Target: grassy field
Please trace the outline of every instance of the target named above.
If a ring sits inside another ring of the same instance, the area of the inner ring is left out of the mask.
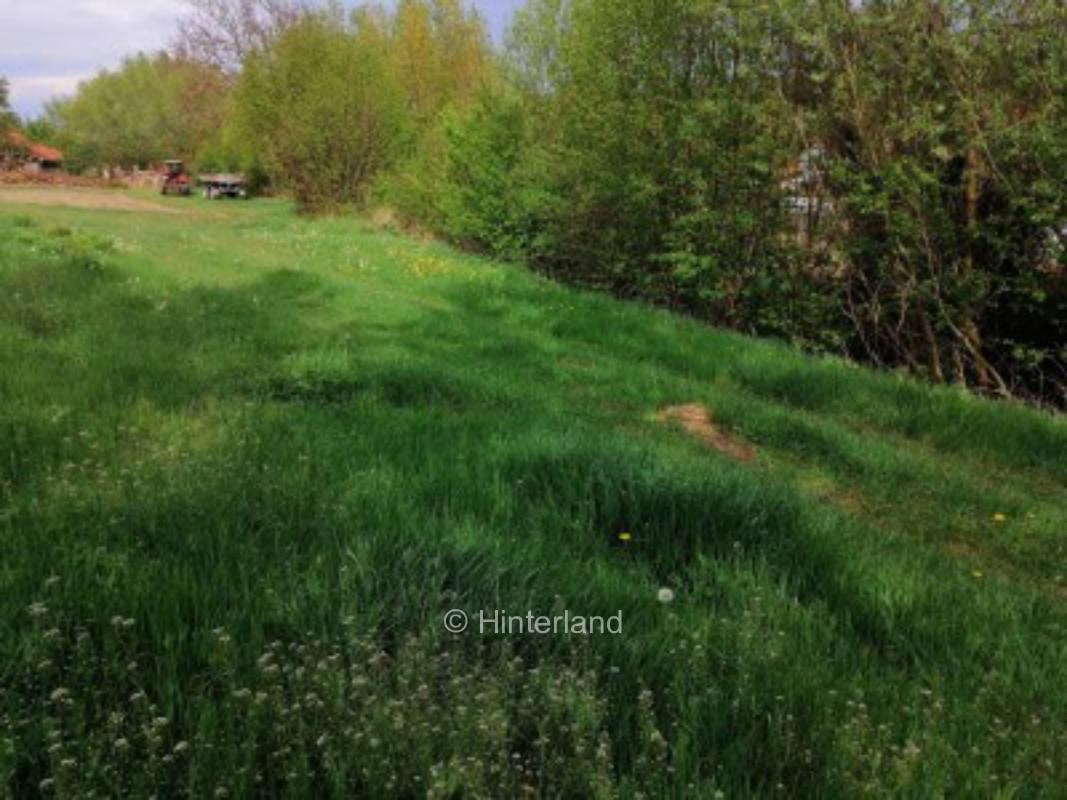
[[[225,204],[168,199],[176,213],[6,204],[0,212],[0,795],[20,797],[841,797],[1065,797],[1067,787],[1067,423],[1019,405],[997,404],[710,329],[670,314],[563,288],[513,268],[373,229],[357,219],[300,220],[283,201]],[[479,634],[476,614],[496,609],[515,614],[623,615],[620,634]],[[747,460],[717,451],[656,411],[698,403]],[[453,607],[473,616],[465,634],[447,633],[442,618]]]

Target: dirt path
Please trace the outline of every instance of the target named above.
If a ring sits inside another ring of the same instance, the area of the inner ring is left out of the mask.
[[[714,426],[709,410],[700,404],[689,404],[663,408],[657,411],[656,418],[660,422],[676,421],[688,433],[712,448],[739,462],[750,462],[755,460],[756,456],[755,450],[748,444],[725,434]]]
[[[119,190],[107,190],[60,188],[5,188],[0,188],[0,203],[19,203],[41,205],[56,205],[98,209],[141,211],[180,215],[183,211],[145,200],[130,197]]]

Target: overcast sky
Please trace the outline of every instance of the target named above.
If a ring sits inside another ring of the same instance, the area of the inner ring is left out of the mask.
[[[0,0],[0,74],[10,80],[12,106],[24,119],[39,114],[44,102],[54,95],[72,92],[79,82],[102,68],[113,68],[121,62],[122,57],[140,50],[151,51],[165,46],[171,39],[176,18],[182,14],[185,4],[180,0]],[[476,6],[488,20],[491,33],[499,42],[506,20],[522,0],[466,0]]]

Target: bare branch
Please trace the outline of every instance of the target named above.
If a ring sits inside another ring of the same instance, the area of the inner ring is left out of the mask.
[[[319,5],[317,0],[184,0],[190,12],[178,21],[178,32],[171,48],[180,55],[215,65],[230,73],[237,71],[245,57],[250,53],[263,48],[282,31],[304,16],[314,11]]]

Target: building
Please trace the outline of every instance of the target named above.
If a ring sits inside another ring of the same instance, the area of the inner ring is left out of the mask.
[[[833,214],[834,208],[826,186],[826,153],[821,146],[816,145],[803,151],[796,160],[790,162],[782,172],[779,185],[783,192],[785,202],[798,242],[809,245],[814,243],[823,223]]]
[[[7,160],[12,161],[11,165],[29,172],[38,172],[62,169],[64,156],[61,151],[32,141],[18,131],[9,131],[8,136]]]

